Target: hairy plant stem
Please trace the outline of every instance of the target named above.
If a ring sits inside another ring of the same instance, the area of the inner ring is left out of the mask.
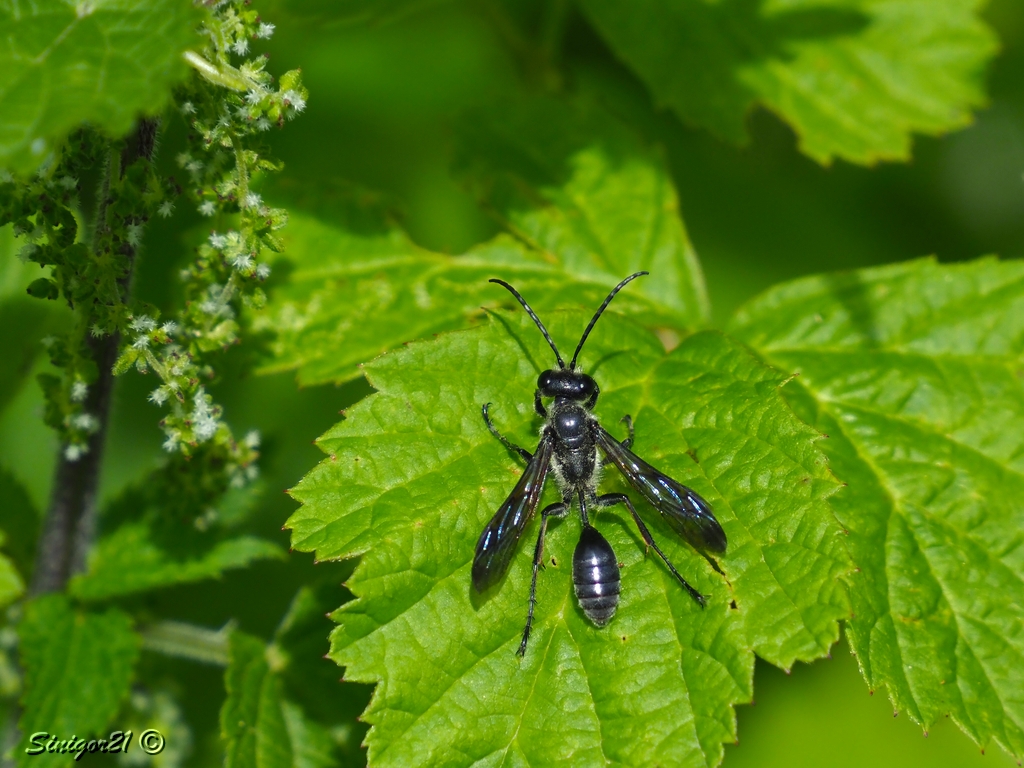
[[[116,333],[96,338],[90,335],[88,318],[82,317],[80,321],[86,348],[98,371],[98,379],[90,388],[85,404],[86,411],[97,419],[98,427],[88,440],[86,454],[70,459],[64,445],[60,449],[47,515],[40,537],[30,591],[34,595],[63,590],[72,574],[83,571],[95,536],[97,512],[97,497],[114,379],[112,371],[120,343],[120,335]],[[96,235],[108,232],[107,209],[110,203],[111,176],[116,172],[122,177],[129,166],[138,161],[150,162],[154,151],[159,123],[158,119],[140,119],[119,155],[111,154],[106,168],[96,218]],[[122,250],[129,267],[118,281],[122,301],[127,303],[137,248],[125,245]]]
[[[229,659],[229,639],[234,627],[234,621],[230,622],[220,629],[214,630],[186,623],[167,620],[153,623],[143,628],[140,633],[144,649],[176,657],[218,666],[227,666]]]

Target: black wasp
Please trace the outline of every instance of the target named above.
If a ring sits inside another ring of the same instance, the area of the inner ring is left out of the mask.
[[[488,429],[510,450],[520,454],[529,464],[516,486],[485,528],[477,544],[472,570],[473,585],[479,593],[496,583],[505,573],[524,528],[535,512],[549,471],[553,471],[563,500],[544,508],[534,555],[528,614],[518,654],[524,656],[535,612],[537,575],[542,563],[544,538],[549,517],[566,517],[576,497],[582,521],[581,537],[573,555],[573,579],[576,596],[584,613],[597,627],[609,623],[617,608],[620,592],[620,572],[614,551],[606,539],[591,525],[589,511],[624,503],[648,548],[653,549],[695,601],[703,607],[706,598],[684,579],[658,546],[626,494],[596,494],[600,468],[609,461],[615,464],[634,488],[665,517],[672,528],[700,552],[725,553],[727,539],[709,504],[701,496],[646,463],[631,452],[634,434],[631,418],[625,415],[630,437],[619,443],[598,422],[593,412],[600,390],[594,379],[576,368],[577,359],[594,325],[617,293],[632,280],[649,273],[638,272],[621,281],[608,295],[585,329],[568,368],[544,325],[517,290],[503,280],[491,279],[511,292],[535,323],[554,352],[559,367],[540,373],[534,399],[536,412],[545,420],[539,444],[534,454],[512,443],[493,426],[486,403],[481,410]],[[546,409],[542,398],[554,398]],[[601,462],[598,449],[607,457]]]

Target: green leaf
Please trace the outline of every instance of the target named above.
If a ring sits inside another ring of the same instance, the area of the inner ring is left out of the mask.
[[[647,0],[626,4],[605,0],[583,0],[581,7],[620,58],[642,78],[659,103],[671,108],[682,120],[703,126],[722,137],[739,143],[746,139],[745,116],[756,103],[773,111],[795,128],[802,152],[824,164],[836,157],[859,163],[909,158],[912,132],[936,135],[965,126],[971,121],[971,111],[985,103],[982,81],[985,65],[998,48],[994,33],[979,20],[980,0],[793,0],[763,3],[758,0]]]
[[[58,330],[70,314],[64,306],[34,299],[27,295],[27,288],[41,272],[39,265],[17,258],[18,246],[10,226],[0,227],[0,327],[5,331],[0,337],[0,358],[5,362],[0,368],[0,413],[4,410],[17,393],[30,370],[34,360],[43,350],[41,339]]]
[[[262,484],[254,483],[219,494],[215,490],[205,489],[201,481],[187,479],[182,467],[171,463],[150,474],[146,481],[131,487],[103,512],[103,533],[89,555],[86,573],[71,578],[69,592],[82,600],[98,600],[219,577],[227,570],[242,568],[259,559],[284,559],[285,553],[278,544],[249,535],[235,535],[231,531],[249,515],[261,496]],[[174,493],[174,499],[165,498],[166,493]]]
[[[5,30],[0,52],[0,166],[27,172],[34,170],[69,131],[85,121],[115,137],[127,133],[139,113],[156,114],[169,99],[171,86],[187,73],[181,54],[199,41],[195,29],[198,14],[188,0],[108,0],[104,2],[56,2],[19,3],[8,0],[0,4],[0,29]]]
[[[499,207],[509,231],[459,257],[430,252],[417,246],[385,216],[372,214],[362,199],[339,204],[338,224],[294,215],[286,231],[286,251],[295,264],[286,281],[274,289],[268,311],[257,318],[257,328],[274,331],[273,361],[262,370],[269,372],[298,368],[301,384],[346,381],[359,375],[355,366],[405,342],[459,327],[481,316],[480,306],[515,305],[511,295],[486,280],[496,276],[513,283],[537,310],[563,303],[568,295],[585,307],[596,307],[615,283],[639,268],[654,272],[616,299],[616,309],[643,318],[647,327],[672,329],[677,334],[706,324],[708,305],[701,272],[678,213],[676,196],[663,161],[605,115],[572,113],[567,107],[544,103],[545,115],[556,130],[517,138],[513,130],[496,137],[480,131],[465,142],[511,143],[490,167],[463,167],[483,194]],[[501,163],[533,152],[529,175],[514,178]],[[559,143],[548,140],[564,133]]]
[[[678,199],[662,154],[642,145],[634,135],[608,113],[589,104],[571,104],[553,99],[534,99],[503,109],[475,114],[461,123],[459,166],[486,205],[496,213],[509,231],[551,260],[559,260],[570,274],[587,276],[612,286],[627,274],[643,269],[650,271],[655,278],[638,284],[635,290],[676,312],[685,327],[699,328],[708,324],[709,304],[700,266],[680,216]]]
[[[39,516],[26,490],[10,472],[0,465],[0,497],[3,501],[3,529],[7,536],[4,547],[14,564],[23,576],[27,577],[32,571],[39,525]]]
[[[980,745],[993,739],[1019,759],[1024,755],[1024,633],[1024,546],[1024,308],[1024,262],[988,259],[949,267],[927,260],[801,280],[773,289],[737,312],[732,328],[774,366],[801,374],[786,391],[806,419],[831,437],[822,444],[838,477],[849,485],[832,500],[859,571],[850,577],[853,614],[847,633],[869,686],[887,688],[894,703],[926,728],[947,713]]]
[[[283,697],[281,680],[267,661],[267,646],[260,639],[235,631],[230,639],[230,663],[225,677],[227,696],[221,710],[221,730],[225,742],[225,768],[328,768],[335,765],[335,745],[328,731],[305,715],[300,707]]]
[[[504,582],[482,598],[471,593],[470,566],[478,535],[522,473],[522,465],[484,428],[480,403],[490,402],[493,419],[510,438],[533,449],[538,423],[532,407],[533,384],[552,354],[522,311],[468,331],[447,334],[381,357],[364,369],[377,392],[351,409],[347,418],[318,441],[328,457],[291,492],[304,506],[289,519],[295,549],[315,551],[319,560],[362,556],[349,587],[358,598],[338,610],[331,654],[351,680],[381,683],[364,718],[374,726],[367,739],[371,764],[381,765],[467,765],[486,760],[544,764],[715,765],[736,733],[732,706],[752,697],[752,649],[781,666],[823,655],[838,635],[837,620],[850,611],[839,578],[848,568],[840,533],[824,499],[836,488],[816,447],[817,434],[798,421],[777,392],[784,379],[721,334],[703,333],[689,338],[668,356],[655,336],[612,314],[605,315],[580,359],[603,387],[596,411],[611,430],[626,412],[636,418],[636,452],[709,499],[730,540],[720,577],[645,504],[638,507],[668,557],[709,600],[702,611],[654,556],[645,557],[642,541],[623,511],[600,512],[595,521],[622,561],[623,594],[617,615],[608,627],[598,630],[584,618],[573,597],[569,564],[579,529],[575,517],[552,524],[547,535],[546,568],[539,579],[536,624],[525,659],[515,657],[524,622],[536,521],[528,525]],[[543,316],[556,340],[576,339],[591,314],[561,311]],[[617,473],[608,471],[601,490],[629,490]],[[543,503],[558,497],[550,483]]]
[[[227,570],[242,568],[259,559],[283,559],[285,554],[282,548],[270,541],[247,535],[214,542],[180,547],[155,531],[147,522],[124,524],[100,541],[90,554],[88,572],[72,579],[69,590],[76,597],[86,600],[103,599],[219,577]]]
[[[37,598],[26,606],[24,616],[18,627],[20,654],[25,674],[25,684],[20,725],[23,744],[34,734],[45,731],[62,739],[88,739],[106,734],[128,692],[140,645],[130,618],[120,610],[110,609],[102,613],[75,610],[64,596],[55,594]],[[68,765],[69,755],[26,755],[23,747],[16,750],[18,766]]]
[[[0,369],[0,413],[7,407],[17,394],[30,371],[37,356],[44,351],[42,340],[49,333],[57,330],[65,318],[62,308],[57,308],[32,298],[19,296],[0,301],[0,328],[4,329],[0,343],[0,355],[5,362]]]
[[[0,608],[4,608],[18,598],[24,591],[24,583],[13,561],[5,555],[0,552]],[[6,543],[6,534],[0,529],[0,548]]]
[[[322,29],[326,26],[344,24],[381,24],[394,22],[418,12],[451,2],[451,0],[304,0],[300,3],[285,2],[275,3],[271,6],[275,17],[288,22],[292,25],[313,26]]]
[[[342,574],[349,575],[352,569],[323,566],[322,583],[302,587],[295,596],[289,610],[275,634],[273,646],[275,657],[281,660],[280,674],[286,694],[291,700],[300,704],[309,717],[329,727],[342,747],[346,758],[361,763],[366,761],[360,743],[366,728],[355,721],[369,702],[371,690],[369,686],[350,683],[340,687],[338,669],[325,655],[329,648],[327,638],[333,625],[327,616],[350,596],[339,584]]]

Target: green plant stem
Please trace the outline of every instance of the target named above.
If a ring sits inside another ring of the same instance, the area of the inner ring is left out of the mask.
[[[228,641],[234,624],[230,622],[219,630],[212,630],[187,623],[172,621],[160,621],[146,627],[141,631],[142,645],[144,649],[167,655],[220,666],[227,666],[229,659]]]
[[[233,137],[232,142],[236,163],[236,168],[238,180],[238,201],[240,208],[244,209],[249,192],[248,177],[244,155],[244,151],[237,137]]]
[[[75,460],[69,459],[63,444],[58,458],[47,516],[40,537],[30,592],[34,595],[62,590],[72,574],[83,571],[95,536],[97,509],[97,496],[114,379],[112,371],[120,343],[120,333],[95,338],[85,330],[84,344],[98,371],[98,379],[90,388],[85,404],[86,411],[96,417],[99,427],[89,438],[87,452]],[[127,167],[140,160],[149,161],[154,151],[159,123],[157,119],[141,119],[121,152],[119,170],[122,177]],[[110,201],[110,176],[116,164],[112,157],[108,163],[102,188],[105,193],[98,204],[97,233],[109,228],[106,212]],[[136,249],[125,245],[123,251],[130,267],[119,281],[122,302],[128,299]],[[82,318],[82,329],[89,329],[88,318]]]

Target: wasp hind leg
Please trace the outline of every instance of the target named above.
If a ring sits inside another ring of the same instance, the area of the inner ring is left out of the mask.
[[[636,511],[631,499],[624,494],[613,494],[600,495],[597,500],[600,507],[605,507],[623,504],[627,507],[647,547],[654,550],[664,562],[671,573],[697,603],[703,608],[706,603],[706,597],[693,587],[677,570],[658,546],[654,540],[649,530]]]
[[[524,657],[532,627],[536,602],[536,589],[538,573],[543,564],[543,544],[549,517],[561,518],[566,516],[570,510],[570,503],[564,502],[554,503],[545,508],[541,513],[542,519],[539,534],[535,548],[529,602],[528,614],[520,645],[517,651],[517,656]]]

